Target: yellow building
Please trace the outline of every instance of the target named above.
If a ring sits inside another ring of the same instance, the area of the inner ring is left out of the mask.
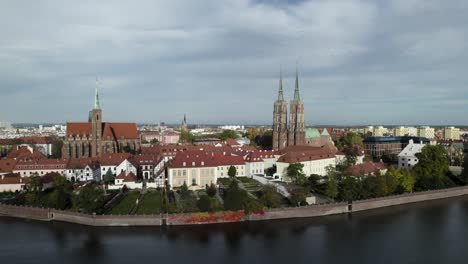
[[[459,140],[460,138],[460,130],[459,128],[451,127],[445,127],[443,131],[443,139],[446,140]]]
[[[435,136],[435,132],[434,128],[433,128],[426,126],[424,127],[419,127],[417,131],[417,135],[418,137],[422,137],[430,139],[433,139]]]

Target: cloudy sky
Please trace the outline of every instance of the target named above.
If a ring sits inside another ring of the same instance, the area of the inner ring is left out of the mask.
[[[286,98],[292,98],[296,60],[299,67],[301,96],[305,105],[306,123],[310,125],[331,124],[468,124],[468,0],[360,0],[325,1],[277,0],[216,0],[62,1],[2,0],[0,4],[0,78],[1,106],[0,119],[15,122],[50,122],[87,121],[87,111],[92,107],[96,75],[99,79],[104,119],[110,121],[155,122],[178,123],[186,112],[190,124],[215,123],[270,124],[272,120],[273,102],[277,95],[279,70],[282,65]]]

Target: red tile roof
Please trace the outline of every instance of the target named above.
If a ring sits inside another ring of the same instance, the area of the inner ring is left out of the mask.
[[[124,160],[129,159],[130,155],[131,154],[125,153],[115,153],[111,154],[104,154],[100,157],[99,161],[101,166],[116,166],[122,163]]]
[[[12,173],[10,174],[5,174],[7,175],[0,176],[0,184],[26,184],[29,182],[29,178],[27,177],[22,178],[18,173]]]
[[[67,164],[68,164],[68,160],[66,159],[40,159],[38,160],[31,159],[27,160],[18,160],[15,166],[14,170],[46,170],[65,169]]]
[[[121,139],[139,139],[138,133],[137,131],[137,127],[135,123],[102,123],[102,138],[105,140],[109,138],[114,140]],[[92,123],[88,122],[84,122],[80,123],[72,122],[74,123],[67,123],[67,137],[74,136],[90,136],[92,132]]]
[[[125,171],[123,171],[115,178],[118,179],[123,179],[123,182],[134,182],[138,179],[137,178],[133,173],[134,172],[130,172],[127,176]]]
[[[209,153],[201,151],[192,151],[190,152],[183,152],[177,153],[176,157],[169,163],[169,168],[183,168],[206,167],[211,167],[237,165],[245,165],[245,162],[242,156],[234,156],[229,153],[225,155],[220,153],[215,153],[213,152]]]
[[[358,164],[350,167],[345,171],[352,176],[357,176],[362,175],[373,174],[380,170],[386,169],[386,165],[382,162],[377,163],[373,162],[364,162],[366,163]]]
[[[298,146],[290,146],[278,152],[283,154],[278,160],[278,162],[291,163],[310,161],[324,159],[335,158],[336,148],[332,148],[326,145],[322,147]]]
[[[42,183],[44,184],[51,183],[53,182],[55,178],[60,177],[62,177],[61,174],[60,174],[56,172],[51,172],[47,173],[43,176],[41,178]]]
[[[7,173],[12,172],[15,166],[17,161],[14,159],[7,159],[9,158],[0,160],[0,173]]]
[[[17,149],[12,150],[8,153],[6,157],[9,158],[13,158],[18,160],[21,159],[46,159],[46,157],[40,152],[36,150],[34,150],[31,152],[27,146],[22,146]]]
[[[68,169],[83,169],[87,166],[89,166],[93,169],[97,169],[95,168],[99,167],[99,162],[97,158],[71,158],[68,163],[66,167]]]

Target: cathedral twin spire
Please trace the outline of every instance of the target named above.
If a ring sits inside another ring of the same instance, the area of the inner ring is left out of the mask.
[[[296,66],[295,86],[294,95],[294,101],[300,101],[299,87],[298,74],[298,70]],[[278,101],[284,101],[283,87],[282,78],[282,71],[280,68],[279,90],[278,93]]]

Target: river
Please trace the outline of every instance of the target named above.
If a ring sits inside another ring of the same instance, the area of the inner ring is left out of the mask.
[[[164,228],[108,227],[100,228],[53,222],[46,222],[0,217],[0,263],[62,263],[185,263],[280,263],[284,264],[303,263],[379,263],[468,263],[468,197],[455,198],[401,206],[345,215],[330,216],[317,218],[267,222]]]

